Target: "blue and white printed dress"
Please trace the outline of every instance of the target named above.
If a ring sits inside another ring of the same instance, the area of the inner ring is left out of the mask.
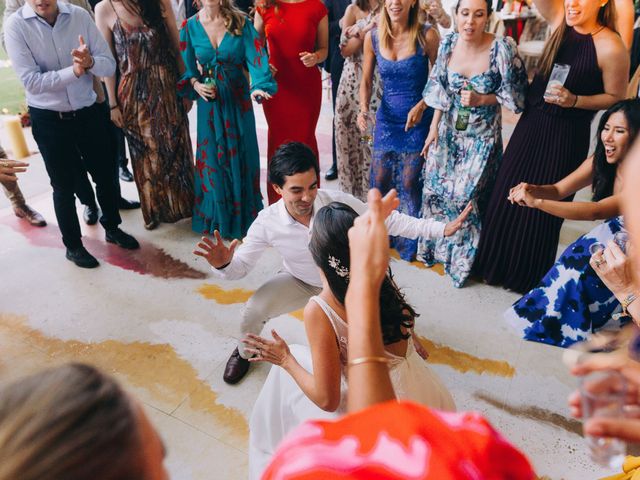
[[[615,217],[605,222],[579,238],[565,250],[537,287],[526,294],[509,308],[504,315],[508,322],[524,334],[524,339],[567,348],[574,343],[587,339],[588,335],[604,327],[620,328],[629,320],[616,321],[612,320],[612,315],[621,309],[619,301],[603,283],[589,264],[590,258],[589,246],[597,242],[606,244],[613,239],[614,234],[623,229],[623,217]]]
[[[459,35],[452,33],[443,39],[439,49],[437,60],[423,93],[423,98],[426,104],[443,112],[438,131],[438,143],[430,147],[424,169],[424,187],[422,197],[422,217],[448,222],[455,219],[471,200],[473,209],[464,228],[452,237],[437,239],[424,239],[419,242],[418,258],[429,266],[443,262],[447,274],[452,278],[454,286],[461,287],[470,273],[479,240],[482,217],[503,155],[501,106],[519,113],[524,109],[527,77],[524,65],[518,54],[515,42],[509,37],[495,39],[491,47],[489,70],[469,78],[449,69],[448,64]],[[461,108],[461,91],[468,83],[473,87],[474,91],[481,94],[495,94],[499,104],[471,108],[468,127],[465,131],[458,131],[455,126],[458,113]]]

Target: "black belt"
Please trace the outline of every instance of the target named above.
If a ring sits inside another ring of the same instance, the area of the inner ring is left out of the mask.
[[[46,109],[42,109],[35,107],[30,106],[29,108],[36,111],[39,114],[45,115],[49,117],[54,117],[61,120],[65,121],[74,120],[81,114],[87,111],[92,108],[95,104],[94,105],[76,110],[63,112],[50,110]]]

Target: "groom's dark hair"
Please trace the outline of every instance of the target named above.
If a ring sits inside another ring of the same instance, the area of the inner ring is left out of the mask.
[[[299,142],[289,142],[281,145],[276,151],[272,157],[268,169],[268,176],[271,183],[282,188],[285,182],[285,177],[306,172],[314,168],[317,177],[319,177],[319,172],[318,159],[312,150],[306,144]]]

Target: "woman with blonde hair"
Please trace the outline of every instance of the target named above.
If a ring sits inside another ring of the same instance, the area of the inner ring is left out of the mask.
[[[439,41],[437,30],[421,23],[420,3],[416,0],[385,0],[379,16],[379,25],[366,34],[364,45],[363,71],[359,97],[360,105],[358,124],[363,131],[370,127],[372,119],[369,107],[373,90],[374,69],[377,68],[384,89],[375,120],[370,186],[381,190],[383,194],[395,188],[398,192],[401,212],[419,218],[422,199],[422,171],[424,163],[421,153],[433,113],[422,100],[422,91],[429,77],[429,63],[435,64]],[[395,237],[392,242],[402,258],[409,261],[415,258],[418,241]]]
[[[195,202],[192,226],[194,231],[207,235],[217,230],[223,238],[242,239],[263,206],[259,183],[260,161],[252,103],[251,99],[268,101],[278,88],[270,72],[266,51],[255,29],[244,13],[235,6],[232,0],[202,0],[202,9],[184,23],[180,31],[180,46],[186,69],[180,85],[180,93],[198,101],[198,133],[196,155]],[[249,71],[252,85],[246,80],[245,69]]]
[[[562,219],[536,209],[523,209],[508,200],[510,188],[521,182],[538,185],[554,184],[577,168],[587,155],[590,143],[590,125],[596,112],[607,108],[624,98],[628,79],[629,55],[616,29],[616,9],[612,0],[534,0],[539,11],[553,28],[540,62],[540,70],[530,86],[524,111],[507,146],[486,213],[477,253],[474,269],[488,284],[499,284],[518,292],[529,291],[554,264]],[[569,72],[564,82],[549,82],[555,64],[569,66]]]
[[[138,402],[128,395],[115,380],[91,366],[80,364],[68,364],[29,376],[3,388],[0,392],[0,480],[169,480],[163,463],[166,448]]]

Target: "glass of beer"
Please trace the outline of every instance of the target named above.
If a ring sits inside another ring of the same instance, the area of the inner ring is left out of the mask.
[[[365,118],[366,122],[366,126],[365,130],[361,132],[360,140],[360,144],[369,146],[370,148],[373,144],[373,137],[375,126],[375,121],[374,116],[368,112],[363,114]]]

